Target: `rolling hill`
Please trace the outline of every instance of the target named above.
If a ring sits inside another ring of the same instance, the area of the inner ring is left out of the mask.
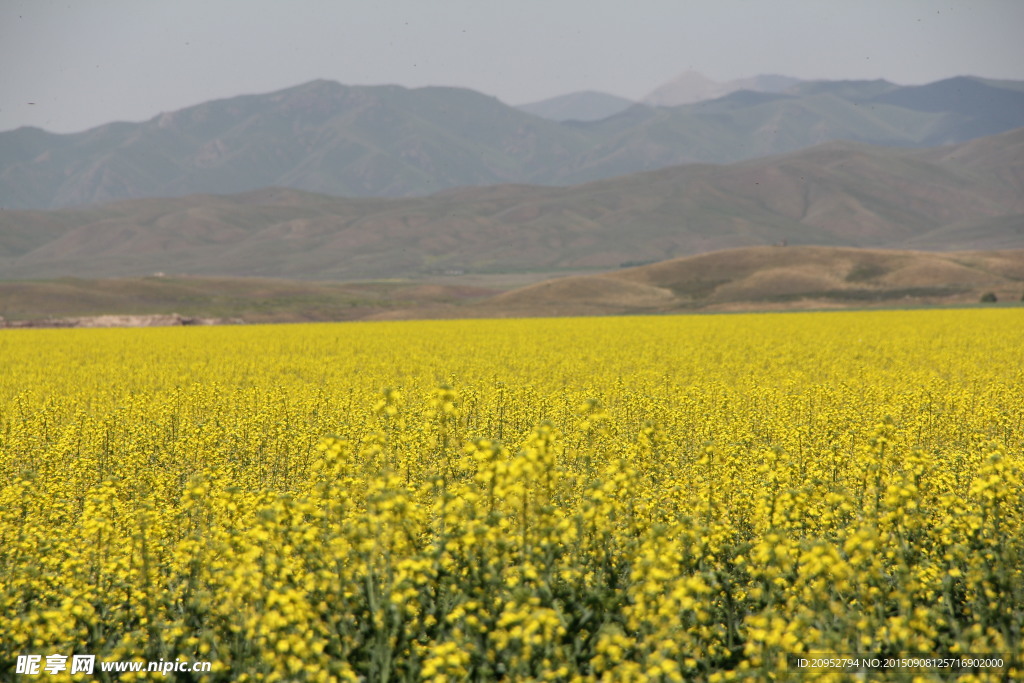
[[[834,247],[743,247],[616,271],[551,279],[519,287],[484,287],[446,282],[307,282],[254,278],[193,278],[157,277],[87,280],[73,279],[0,282],[0,327],[70,326],[75,327],[204,324],[220,322],[260,323],[384,319],[560,316],[577,315],[662,314],[702,311],[750,311],[979,304],[984,294],[994,295],[1001,305],[1020,305],[1024,291],[1024,249],[938,253]]]
[[[80,133],[59,135],[28,127],[0,133],[0,206],[9,209],[41,209],[94,205],[125,199],[248,192],[272,186],[350,197],[401,197],[426,195],[450,188],[508,183],[562,186],[687,163],[728,163],[793,151],[836,139],[907,147],[951,144],[1024,126],[1024,93],[1012,83],[958,77],[926,86],[901,87],[883,81],[798,83],[786,92],[736,91],[721,98],[678,107],[635,105],[602,120],[558,122],[538,117],[468,89],[434,87],[411,89],[394,86],[346,86],[328,81],[316,81],[274,93],[219,100],[160,115],[141,123],[113,123]]]
[[[931,249],[1024,248],[1024,128],[940,149],[913,150],[832,142],[800,152],[723,166],[684,165],[564,188],[509,185],[451,190],[416,199],[347,199],[286,189],[271,189],[226,196],[203,195],[125,201],[81,209],[0,212],[0,279],[137,276],[160,272],[176,275],[271,277],[329,280],[430,277],[447,273],[554,272],[593,271],[735,247],[774,244]]]
[[[1024,250],[940,253],[824,247],[753,247],[721,251],[602,274],[561,278],[506,292],[460,310],[460,315],[581,315],[666,313],[692,311],[769,310],[879,306],[893,307],[978,303],[984,294],[993,293],[999,301],[1021,302],[1024,291]]]

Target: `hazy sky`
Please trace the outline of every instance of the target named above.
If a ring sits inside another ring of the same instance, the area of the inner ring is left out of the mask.
[[[347,84],[451,85],[473,88],[515,105],[588,88],[637,99],[688,68],[719,81],[773,72],[807,79],[884,78],[903,84],[923,83],[961,74],[1024,80],[1024,0],[553,0],[293,0],[0,0],[0,131],[28,124],[57,132],[77,131],[114,120],[138,121],[210,99],[271,91],[323,77]]]

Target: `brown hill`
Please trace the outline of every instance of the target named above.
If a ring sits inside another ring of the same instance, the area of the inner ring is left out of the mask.
[[[452,276],[434,281],[391,281],[334,283],[244,278],[187,278],[157,277],[93,280],[72,279],[0,282],[0,326],[82,326],[327,321],[381,319],[557,316],[623,314],[652,314],[705,311],[872,307],[904,307],[977,304],[985,293],[993,293],[1001,304],[1020,302],[1024,291],[1024,250],[940,253],[825,247],[756,247],[727,250],[606,273],[536,281],[540,274],[515,276]]]
[[[984,293],[992,292],[999,301],[1021,301],[1024,290],[1024,250],[933,253],[808,246],[739,248],[684,258],[599,275],[573,276],[516,289],[462,308],[461,315],[509,316],[667,313],[700,310],[759,310],[880,306],[952,305],[978,303]]]

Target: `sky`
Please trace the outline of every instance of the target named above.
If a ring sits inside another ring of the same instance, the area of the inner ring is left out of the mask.
[[[408,87],[439,85],[473,88],[514,106],[585,89],[638,99],[685,70],[695,70],[718,82],[772,72],[804,79],[884,79],[903,84],[921,84],[961,74],[1024,81],[1024,2],[1018,0],[444,0],[0,0],[0,132],[28,124],[54,132],[75,132],[113,121],[138,121],[213,99],[274,91],[323,77],[349,85],[396,84]]]

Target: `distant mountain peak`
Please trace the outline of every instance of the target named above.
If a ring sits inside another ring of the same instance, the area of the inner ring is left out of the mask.
[[[588,90],[571,93],[515,107],[522,111],[556,121],[581,121],[586,122],[597,121],[617,114],[634,105],[632,100],[597,91]]]
[[[712,80],[695,70],[686,70],[668,82],[658,87],[641,100],[645,103],[654,106],[680,106],[720,98],[740,90],[749,90],[755,92],[775,93],[782,92],[788,88],[800,83],[800,79],[774,74],[757,75],[749,78],[737,79],[723,83]]]
[[[675,77],[666,85],[671,84],[692,86],[709,87],[718,86],[722,84],[707,77],[696,70],[688,69],[682,72]]]
[[[685,70],[669,81],[655,89],[642,99],[643,103],[655,106],[677,106],[715,98],[728,94],[729,90],[725,88],[723,84],[712,80],[695,70]]]

